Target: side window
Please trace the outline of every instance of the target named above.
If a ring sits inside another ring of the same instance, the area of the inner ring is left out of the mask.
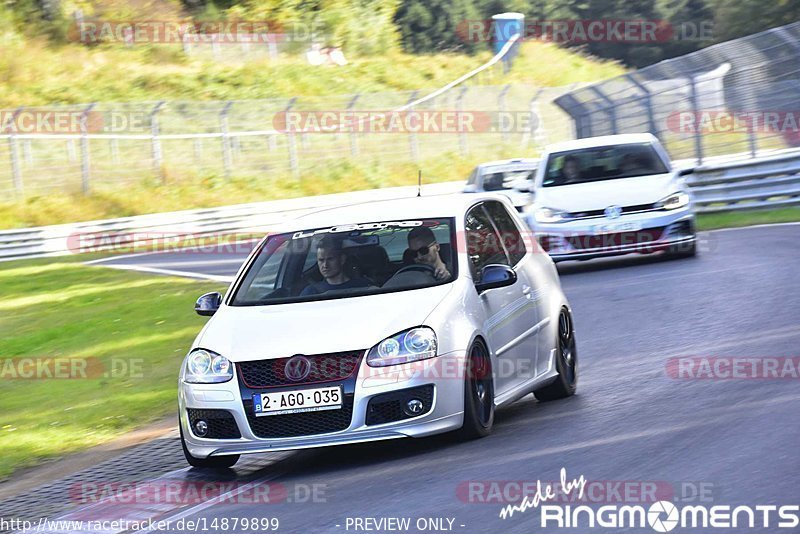
[[[512,267],[522,260],[527,252],[523,237],[520,232],[512,217],[505,206],[499,202],[486,202],[485,207],[495,224],[500,233],[501,241],[509,255]]]
[[[277,289],[277,279],[282,260],[286,258],[285,252],[289,241],[285,241],[277,247],[275,251],[263,264],[257,271],[246,295],[244,299],[251,300],[257,300],[273,290]]]
[[[478,280],[482,268],[491,263],[509,265],[509,262],[498,236],[482,204],[479,204],[471,209],[466,215],[465,224],[467,248],[470,264],[470,269],[473,280]]]
[[[477,180],[478,169],[476,167],[471,173],[468,178],[467,181],[467,185],[471,185],[476,184]]]

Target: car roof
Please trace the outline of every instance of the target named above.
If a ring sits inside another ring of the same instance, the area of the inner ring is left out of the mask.
[[[473,205],[484,200],[498,200],[510,206],[508,199],[505,195],[494,193],[458,194],[435,195],[372,201],[323,209],[301,216],[279,225],[277,232],[296,231],[338,225],[422,218],[460,217]]]
[[[523,164],[538,165],[539,160],[531,158],[512,158],[514,159],[499,160],[487,162],[482,163],[478,165],[478,168],[483,169],[490,167],[496,167],[516,165]]]
[[[657,139],[651,133],[638,133],[636,134],[624,134],[592,137],[566,141],[549,145],[546,148],[546,152],[551,153],[573,150],[577,149],[635,143],[648,143],[657,142]]]

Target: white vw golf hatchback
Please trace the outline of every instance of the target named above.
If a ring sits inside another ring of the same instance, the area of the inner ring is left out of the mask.
[[[537,173],[532,211],[527,217],[541,244],[555,260],[584,259],[633,253],[649,253],[661,251],[677,256],[693,256],[696,252],[695,216],[690,192],[682,176],[685,171],[673,169],[667,153],[652,134],[626,134],[575,140],[549,146],[541,159]]]
[[[428,435],[457,430],[466,438],[484,436],[492,430],[495,409],[532,392],[542,401],[573,395],[577,378],[577,353],[571,312],[551,259],[526,234],[525,225],[507,198],[489,193],[383,201],[322,211],[290,222],[262,240],[247,259],[224,297],[217,292],[201,296],[195,310],[202,315],[213,315],[197,337],[181,368],[179,393],[180,427],[187,462],[198,467],[229,467],[243,454]]]

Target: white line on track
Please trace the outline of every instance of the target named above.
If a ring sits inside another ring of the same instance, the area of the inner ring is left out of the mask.
[[[131,265],[106,265],[106,267],[117,269],[156,274],[190,278],[197,279],[217,281],[218,282],[231,283],[235,277],[228,276],[205,274],[183,271],[150,267]]]
[[[110,261],[152,255],[164,254],[181,253],[197,249],[202,249],[205,245],[196,245],[174,249],[176,250],[153,251],[149,251],[134,253],[114,255],[84,262],[84,264],[89,265],[98,264]],[[252,242],[254,247],[259,238],[254,238],[235,241],[230,243],[225,243],[222,247],[233,247],[242,244]]]

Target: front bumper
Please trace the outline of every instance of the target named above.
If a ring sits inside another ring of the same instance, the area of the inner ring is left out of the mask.
[[[458,378],[459,373],[443,373],[441,369],[461,369],[464,364],[463,354],[452,353],[410,364],[394,366],[378,370],[368,367],[362,358],[358,373],[352,386],[344,385],[346,396],[352,390],[352,414],[349,426],[343,430],[328,433],[277,438],[261,438],[256,435],[248,419],[238,372],[230,382],[222,384],[189,384],[181,381],[179,385],[179,399],[180,419],[186,446],[192,456],[203,458],[211,456],[290,450],[432,435],[460,428],[463,422],[463,378]],[[432,384],[434,389],[432,405],[429,411],[413,418],[380,424],[367,425],[367,409],[370,399],[379,395]],[[225,410],[232,415],[242,437],[234,439],[211,439],[197,437],[189,424],[188,409],[213,410]],[[303,385],[265,390],[274,391],[320,387],[336,384],[340,381],[321,384]],[[269,417],[293,417],[285,415]]]
[[[590,218],[560,223],[547,224],[535,223],[535,233],[542,247],[554,261],[581,260],[630,254],[634,253],[647,254],[681,246],[688,246],[696,241],[695,217],[691,207],[670,211],[652,211],[623,215],[613,221],[605,218]],[[638,230],[603,233],[597,233],[594,227],[608,223],[632,223]]]

